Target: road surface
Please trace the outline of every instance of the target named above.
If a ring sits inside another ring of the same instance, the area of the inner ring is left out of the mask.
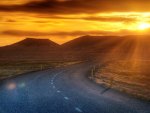
[[[78,64],[61,68],[54,69],[41,71],[32,73],[30,73],[3,81],[0,85],[0,113],[150,113],[150,103],[138,100],[133,98],[129,96],[114,90],[109,90],[104,93],[101,93],[106,89],[101,86],[94,83],[87,78],[89,68],[90,68],[89,64],[84,64]]]

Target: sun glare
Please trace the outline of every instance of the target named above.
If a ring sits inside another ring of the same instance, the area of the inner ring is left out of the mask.
[[[148,23],[140,23],[138,27],[140,30],[144,30],[150,28],[150,24]]]

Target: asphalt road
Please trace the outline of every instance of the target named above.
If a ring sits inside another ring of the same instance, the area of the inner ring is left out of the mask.
[[[47,70],[38,72],[30,73],[3,81],[0,86],[0,113],[150,113],[150,103],[139,100],[114,90],[109,90],[104,93],[101,93],[106,89],[101,86],[94,83],[87,78],[88,71],[90,67],[89,64],[75,64],[77,65],[68,66],[63,68],[59,68],[51,70]]]

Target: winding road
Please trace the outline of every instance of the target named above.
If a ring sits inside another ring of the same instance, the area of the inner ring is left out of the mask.
[[[30,73],[26,74],[13,78],[2,81],[0,85],[0,113],[150,113],[150,103],[136,99],[120,92],[110,89],[104,93],[100,93],[105,90],[105,87],[96,84],[91,81],[87,78],[88,72],[91,66],[86,63],[81,63],[74,65],[53,69]]]

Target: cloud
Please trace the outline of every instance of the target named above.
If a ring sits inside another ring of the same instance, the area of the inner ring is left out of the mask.
[[[47,33],[41,32],[28,31],[18,30],[8,30],[1,32],[2,35],[6,35],[15,36],[47,36],[51,34],[49,33],[45,32]]]
[[[108,35],[114,33],[110,31],[79,31],[65,32],[41,32],[29,31],[15,30],[9,30],[1,32],[1,35],[7,35],[20,37],[19,36],[21,37],[24,36],[22,37],[33,36],[59,36],[61,39],[61,36],[74,36],[89,35]]]
[[[11,19],[7,19],[6,22],[17,22],[15,20]]]
[[[93,21],[97,21],[106,22],[127,22],[127,23],[131,22],[135,22],[137,19],[136,18],[128,17],[129,18],[125,17],[94,17],[90,16],[92,17],[87,17],[82,19]]]
[[[138,30],[133,31],[125,29],[121,29],[123,30],[116,31],[112,32],[114,31],[103,31],[99,30],[95,31],[97,30],[89,31],[74,31],[68,32],[64,31],[54,32],[45,32],[31,31],[15,30],[7,30],[0,33],[0,35],[12,36],[19,37],[34,37],[38,36],[36,37],[42,36],[40,37],[44,36],[43,37],[47,36],[45,37],[51,36],[49,37],[56,36],[60,39],[63,37],[63,38],[69,36],[73,37],[87,35],[99,35],[103,36],[104,35],[108,36],[113,35],[137,35],[135,34],[140,35],[148,35],[150,31],[150,29],[148,29],[145,31],[136,31]]]
[[[143,0],[145,1],[139,0],[40,0],[36,1],[31,1],[27,3],[14,5],[7,4],[5,5],[0,5],[0,11],[19,11],[36,13],[40,13],[57,14],[67,14],[84,13],[89,13],[108,12],[146,12],[150,11],[150,6],[149,8],[150,1],[148,0]]]
[[[106,22],[122,22],[126,23],[135,22],[137,21],[137,18],[129,17],[110,17],[106,16],[108,17],[100,16],[93,16],[81,17],[77,16],[79,17],[72,17],[58,16],[48,16],[50,17],[46,17],[44,18],[51,19],[58,19],[62,20],[60,19],[67,20],[80,20],[91,21]],[[46,23],[50,21],[35,21],[33,22],[40,23]]]

